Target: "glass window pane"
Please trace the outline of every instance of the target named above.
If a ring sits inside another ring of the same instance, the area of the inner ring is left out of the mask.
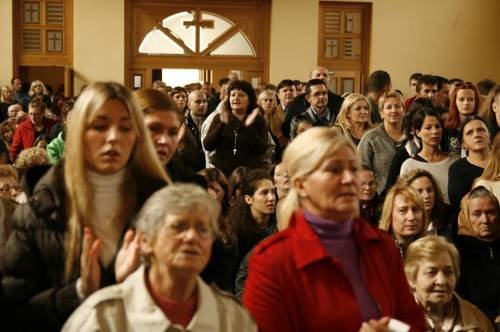
[[[240,32],[236,34],[220,46],[211,53],[211,55],[237,55],[252,56],[256,56],[252,46],[244,35]]]
[[[139,52],[147,54],[184,54],[184,50],[161,31],[155,28],[149,32],[141,43],[139,47]]]
[[[168,17],[163,20],[162,25],[170,30],[175,36],[184,41],[187,47],[189,47],[194,53],[195,49],[195,37],[196,39],[195,30],[194,15],[188,12],[181,12]]]
[[[208,13],[203,12],[201,16],[202,22],[201,20],[200,37],[200,51],[203,52],[209,45],[212,42],[219,36],[221,35],[231,27],[234,25],[229,21],[225,19],[214,14]],[[213,21],[213,28],[203,28],[203,21]]]

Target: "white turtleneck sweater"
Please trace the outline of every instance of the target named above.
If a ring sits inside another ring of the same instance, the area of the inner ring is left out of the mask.
[[[94,196],[94,207],[93,211],[89,211],[90,222],[94,230],[94,235],[102,241],[102,248],[100,256],[101,263],[106,267],[110,264],[118,249],[118,245],[122,231],[121,227],[117,227],[112,222],[111,218],[116,211],[122,200],[120,193],[124,179],[125,181],[126,168],[114,174],[108,175],[100,174],[87,170],[86,174],[90,185],[91,190]]]

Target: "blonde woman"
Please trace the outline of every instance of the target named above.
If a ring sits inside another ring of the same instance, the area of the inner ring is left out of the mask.
[[[464,327],[471,332],[493,332],[494,330],[487,318],[478,308],[468,301],[463,299],[453,292],[460,276],[460,256],[456,248],[443,237],[433,236],[427,236],[413,242],[409,247],[405,259],[405,273],[416,300],[424,311],[427,323],[427,331],[464,331]]]
[[[367,132],[361,140],[358,146],[359,153],[363,164],[374,170],[377,187],[377,191],[379,195],[383,192],[386,184],[389,171],[393,158],[398,148],[402,146],[406,143],[406,138],[403,129],[404,101],[402,95],[395,91],[392,91],[385,94],[380,98],[379,107],[380,112],[383,118],[383,122]]]
[[[130,229],[130,220],[152,193],[166,184],[169,180],[160,163],[144,123],[143,116],[126,88],[116,83],[93,83],[83,92],[75,105],[73,117],[68,126],[66,159],[52,167],[36,185],[30,203],[20,206],[14,223],[15,227],[7,243],[5,269],[8,281],[3,284],[7,295],[6,300],[13,309],[12,315],[15,325],[22,330],[59,330],[63,323],[80,302],[102,286],[121,281],[139,265],[138,237]]]
[[[52,116],[51,110],[50,110],[52,102],[51,101],[48,90],[43,82],[39,80],[35,80],[31,83],[30,88],[28,94],[30,99],[32,100],[37,97],[42,97],[43,101],[46,106],[47,110],[46,115],[47,117]]]
[[[351,139],[355,145],[358,145],[362,137],[368,130],[373,128],[373,125],[371,121],[371,111],[370,104],[367,98],[360,94],[354,93],[347,96],[341,106],[340,111],[332,128],[336,132],[345,136]]]
[[[404,258],[407,249],[410,244],[417,239],[425,235],[427,228],[427,215],[425,212],[425,206],[418,192],[412,188],[402,184],[396,184],[391,189],[386,196],[383,207],[379,228],[389,233],[393,237],[402,259]]]
[[[282,231],[266,239],[255,248],[250,259],[248,277],[243,295],[243,302],[256,319],[260,331],[385,331],[391,316],[405,322],[417,331],[424,328],[423,316],[413,299],[404,276],[400,257],[390,236],[358,218],[360,182],[357,175],[361,164],[355,147],[350,140],[333,132],[330,128],[315,127],[308,130],[293,140],[285,151],[283,160],[291,185],[280,212],[279,221]]]
[[[12,97],[12,95],[13,95],[11,86],[7,85],[5,85],[0,88],[0,122],[4,121],[7,117],[7,113],[9,106],[15,103],[15,102]]]
[[[497,135],[494,140],[486,166],[481,176],[474,183],[473,187],[483,186],[495,195],[500,202],[500,135]]]

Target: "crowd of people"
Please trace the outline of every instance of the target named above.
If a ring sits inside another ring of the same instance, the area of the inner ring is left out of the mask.
[[[489,80],[474,83],[427,74],[413,73],[409,80],[413,95],[404,97],[401,91],[393,89],[390,74],[379,69],[369,76],[366,95],[351,93],[340,96],[329,90],[329,69],[316,66],[307,82],[289,79],[257,88],[232,73],[219,81],[217,90],[209,83],[195,83],[173,88],[158,80],[151,87],[133,91],[115,82],[95,82],[85,87],[77,98],[53,93],[38,79],[26,86],[18,77],[0,88],[0,310],[7,331],[89,331],[144,331],[500,331],[500,86]]]

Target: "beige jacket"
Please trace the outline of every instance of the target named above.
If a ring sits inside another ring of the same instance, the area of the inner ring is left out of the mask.
[[[186,329],[180,326],[172,324],[153,300],[146,287],[145,280],[145,268],[141,267],[127,278],[123,283],[104,288],[91,295],[70,317],[63,327],[62,331],[166,331],[191,331],[195,332],[216,331],[257,331],[257,327],[249,313],[229,295],[223,293],[207,285],[199,278],[197,282],[198,290],[198,308],[193,318]]]
[[[491,324],[491,323],[485,315],[475,306],[469,302],[461,298],[455,294],[453,299],[458,302],[458,308],[457,315],[452,325],[447,328],[443,328],[438,331],[455,332],[495,332]],[[426,320],[429,327],[429,331],[435,331],[432,321],[426,316]]]

